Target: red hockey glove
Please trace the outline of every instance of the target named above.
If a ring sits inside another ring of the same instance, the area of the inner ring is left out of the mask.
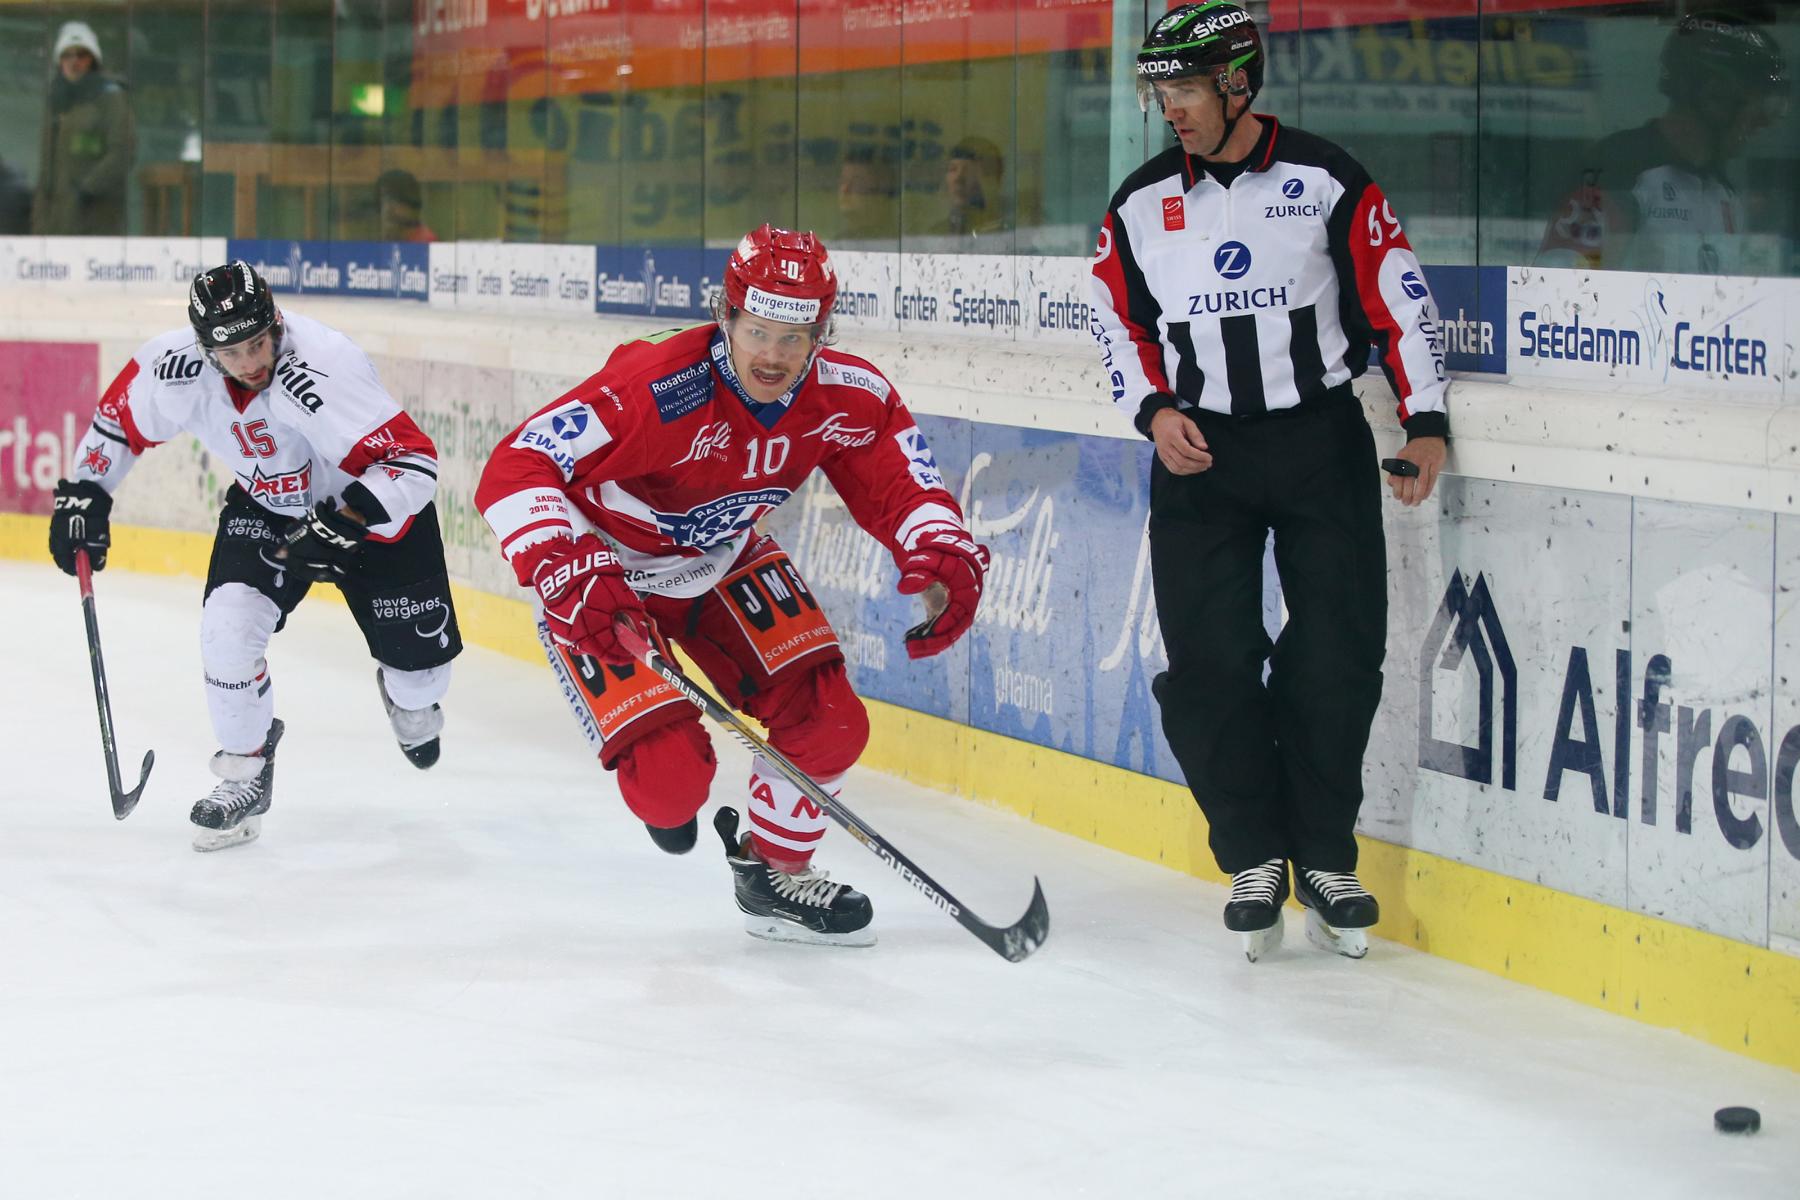
[[[579,652],[616,665],[634,661],[619,641],[614,628],[615,615],[623,614],[647,632],[652,626],[637,594],[626,584],[620,560],[602,540],[590,533],[575,540],[559,538],[527,548],[512,563],[521,583],[534,588],[542,600],[546,623],[554,640]]]
[[[906,633],[905,642],[908,655],[914,659],[935,655],[948,648],[973,625],[990,557],[987,548],[976,544],[966,530],[944,526],[925,531],[917,540],[912,550],[896,556],[901,572],[898,591],[908,595],[924,592],[935,583],[943,585],[949,598],[945,608]]]

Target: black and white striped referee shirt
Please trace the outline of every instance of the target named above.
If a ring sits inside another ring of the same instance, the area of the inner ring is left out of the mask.
[[[1244,416],[1315,401],[1364,371],[1372,345],[1397,398],[1400,418],[1410,436],[1443,436],[1447,432],[1445,367],[1438,314],[1413,251],[1382,191],[1347,153],[1327,140],[1260,115],[1264,129],[1243,170],[1225,187],[1177,145],[1131,174],[1116,192],[1102,226],[1093,267],[1094,333],[1100,342],[1114,400],[1146,435],[1151,415],[1171,405]]]

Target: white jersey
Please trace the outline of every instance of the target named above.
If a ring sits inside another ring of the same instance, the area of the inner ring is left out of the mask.
[[[1144,433],[1156,409],[1170,404],[1249,417],[1320,400],[1365,371],[1373,348],[1399,402],[1398,415],[1410,436],[1445,436],[1447,380],[1438,314],[1414,252],[1382,191],[1349,153],[1325,139],[1258,113],[1262,128],[1255,146],[1234,176],[1172,146],[1131,173],[1117,191],[1102,224],[1092,272],[1093,325],[1115,401]]]
[[[189,328],[174,330],[144,343],[108,387],[77,455],[72,479],[93,481],[112,493],[143,451],[185,432],[193,434],[257,504],[280,516],[299,516],[327,497],[344,503],[347,489],[362,485],[348,503],[369,518],[370,536],[377,541],[396,540],[435,494],[438,468],[434,446],[382,386],[368,357],[344,335],[308,317],[283,313],[284,330],[269,387],[252,393],[208,363]]]

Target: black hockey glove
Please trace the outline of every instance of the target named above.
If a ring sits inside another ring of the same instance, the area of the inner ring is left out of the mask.
[[[71,481],[67,479],[58,481],[54,493],[54,509],[50,524],[49,549],[54,562],[62,571],[72,576],[77,573],[75,551],[85,549],[88,553],[91,569],[97,571],[104,568],[110,541],[109,521],[112,498],[102,487],[91,481]]]
[[[292,569],[307,578],[321,582],[332,582],[344,579],[368,532],[366,526],[339,512],[334,501],[327,499],[320,502],[309,516],[296,523],[285,536],[286,547],[285,558]]]

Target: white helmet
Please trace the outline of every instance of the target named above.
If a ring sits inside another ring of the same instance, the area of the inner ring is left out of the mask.
[[[80,21],[69,21],[62,25],[58,33],[52,57],[53,62],[58,61],[65,52],[71,49],[83,49],[89,52],[98,63],[102,58],[97,37],[92,29],[87,23]]]

